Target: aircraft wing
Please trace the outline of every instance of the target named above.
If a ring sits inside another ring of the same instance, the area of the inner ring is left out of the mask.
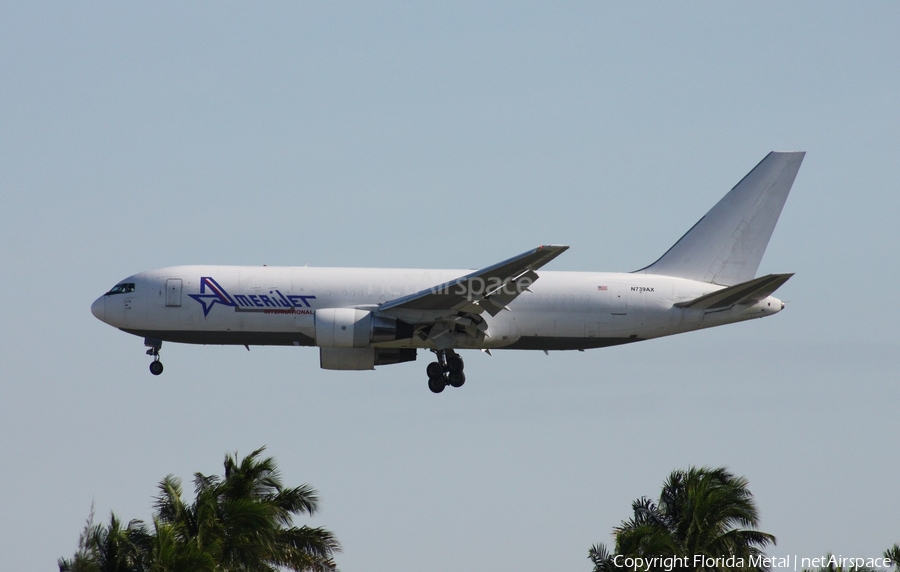
[[[676,303],[675,307],[708,310],[724,310],[738,304],[753,305],[766,298],[793,276],[793,272],[785,274],[771,274],[721,289],[689,301]]]
[[[379,312],[395,310],[444,311],[450,312],[459,311],[479,314],[485,311],[494,316],[502,310],[534,281],[538,278],[536,270],[549,262],[570,247],[563,245],[543,245],[506,260],[447,282],[419,292],[384,302],[378,308]]]

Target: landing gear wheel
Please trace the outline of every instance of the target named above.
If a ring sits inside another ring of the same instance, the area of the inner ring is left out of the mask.
[[[439,362],[432,362],[427,366],[426,371],[427,375],[429,379],[441,378],[443,375],[443,368]]]
[[[455,388],[461,387],[465,382],[465,374],[460,371],[455,372],[451,371],[448,375],[448,381],[449,385]]]
[[[154,358],[149,367],[151,373],[155,376],[160,375],[164,369],[159,357],[162,344],[162,340],[156,339],[157,338],[144,337],[144,345],[149,348],[145,354]]]
[[[444,389],[446,387],[446,383],[442,375],[441,377],[435,377],[429,378],[428,385],[429,389],[434,393],[441,393]]]
[[[464,368],[464,363],[462,358],[457,355],[452,355],[447,357],[447,370],[452,373],[461,373]]]
[[[446,349],[442,350],[433,350],[438,360],[427,365],[426,371],[429,379],[428,384],[431,391],[435,393],[441,393],[447,385],[457,388],[462,386],[465,382],[466,378],[463,372],[464,366],[464,362],[462,358],[451,349]]]

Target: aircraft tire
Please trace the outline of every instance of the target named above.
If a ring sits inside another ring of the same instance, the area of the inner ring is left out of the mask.
[[[454,373],[461,373],[464,368],[464,362],[462,358],[457,355],[453,355],[447,359],[447,368],[449,372]]]
[[[433,362],[428,365],[426,369],[426,373],[429,379],[441,378],[443,374],[443,368],[439,362]]]
[[[451,371],[448,376],[448,381],[451,386],[455,388],[461,387],[465,382],[465,374],[460,371]]]
[[[160,375],[164,369],[163,365],[161,361],[152,361],[149,367],[151,373],[156,376]]]
[[[428,385],[429,389],[434,393],[440,393],[445,389],[446,383],[442,376],[435,378],[429,378]]]

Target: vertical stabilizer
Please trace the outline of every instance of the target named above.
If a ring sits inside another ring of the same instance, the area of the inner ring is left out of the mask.
[[[636,272],[678,277],[730,286],[750,280],[754,277],[806,152],[771,152],[656,262]]]

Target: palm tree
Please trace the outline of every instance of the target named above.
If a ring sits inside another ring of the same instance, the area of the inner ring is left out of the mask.
[[[284,488],[273,458],[260,459],[262,447],[238,462],[237,456],[226,455],[224,477],[194,474],[195,498],[191,504],[183,500],[180,480],[170,475],[160,482],[151,532],[142,521],[134,520],[125,527],[113,513],[108,526],[93,524],[93,509],[80,539],[74,558],[58,560],[60,572],[275,572],[285,568],[305,572],[331,572],[337,570],[332,556],[341,549],[333,534],[321,527],[293,526],[293,518],[298,515],[314,515],[318,509],[318,495],[308,484],[293,488]]]
[[[890,560],[895,568],[900,572],[900,544],[895,543],[892,547],[888,549],[883,553],[883,557]]]
[[[211,553],[202,549],[194,541],[182,542],[177,536],[172,526],[154,520],[154,532],[151,536],[147,552],[148,567],[145,572],[218,572],[219,569]]]
[[[238,462],[237,456],[225,455],[225,477],[194,474],[195,500],[191,505],[183,502],[180,480],[170,475],[160,482],[156,508],[160,524],[165,525],[177,542],[192,546],[199,552],[208,552],[223,570],[277,571],[281,567],[296,571],[325,572],[337,570],[332,557],[341,547],[332,533],[320,527],[293,527],[293,517],[302,514],[313,516],[318,509],[317,491],[307,485],[286,489],[282,483],[273,458],[259,459],[265,448],[260,448]]]
[[[619,567],[614,564],[613,560],[614,554],[609,553],[608,549],[601,543],[599,543],[594,545],[590,548],[588,557],[594,565],[593,572],[611,572],[618,571]]]
[[[116,515],[111,513],[109,525],[105,526],[93,523],[93,508],[84,529],[80,536],[78,550],[72,559],[58,559],[59,572],[138,572],[144,570],[146,563],[146,549],[149,545],[150,538],[143,523],[138,520],[132,520],[124,527]]]
[[[712,571],[721,572],[739,568],[745,570],[768,570],[758,559],[764,555],[762,549],[775,542],[775,537],[757,530],[759,516],[745,477],[736,477],[725,469],[699,468],[692,467],[685,471],[673,471],[664,484],[657,504],[645,497],[632,502],[633,517],[614,529],[617,554],[624,556],[657,557],[679,557],[675,567],[681,570]],[[610,555],[603,544],[593,546],[589,554],[596,572],[606,572],[616,555]],[[735,561],[731,563],[720,560],[723,555],[735,556]],[[708,557],[714,560],[695,561],[695,556]],[[665,567],[660,563],[650,569],[661,570]]]

